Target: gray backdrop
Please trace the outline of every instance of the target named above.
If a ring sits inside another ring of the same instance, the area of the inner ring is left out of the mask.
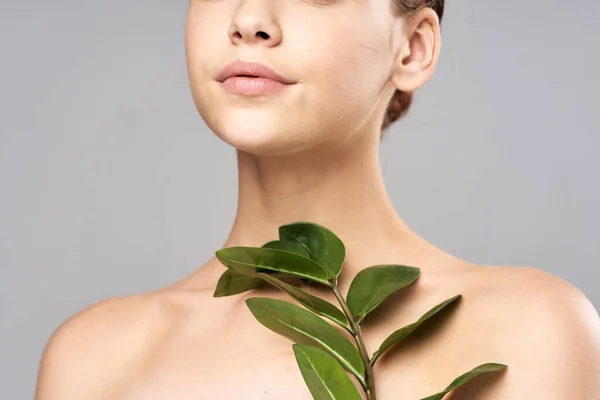
[[[32,399],[40,353],[53,330],[70,315],[100,299],[148,290],[174,281],[203,264],[224,241],[235,215],[237,185],[234,150],[212,135],[195,111],[188,86],[184,57],[184,24],[187,2],[159,0],[99,1],[95,2],[67,1],[0,0],[0,399]],[[532,266],[551,272],[577,285],[599,308],[599,178],[600,117],[597,97],[600,90],[598,45],[600,5],[596,0],[504,0],[500,1],[450,0],[444,25],[442,59],[434,79],[417,96],[413,110],[402,123],[395,125],[382,146],[382,166],[390,193],[402,217],[421,235],[446,251],[473,262]]]

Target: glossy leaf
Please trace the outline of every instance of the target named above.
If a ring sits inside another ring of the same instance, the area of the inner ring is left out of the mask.
[[[342,333],[318,316],[303,308],[285,301],[268,298],[255,297],[247,299],[246,303],[257,320],[267,328],[297,343],[314,345],[328,352],[348,371],[359,377],[364,377],[365,366],[357,349]]]
[[[265,248],[269,248],[283,250],[287,251],[309,258],[308,254],[303,246],[297,242],[291,241],[274,240],[266,243],[261,247]],[[302,282],[306,284],[310,283],[310,280],[305,278],[300,278]],[[257,269],[257,271],[267,272],[269,271],[262,271],[261,269]]]
[[[337,360],[325,351],[317,347],[311,345],[299,344],[294,344],[292,347],[302,375],[312,395],[314,400],[363,400],[356,387]]]
[[[333,279],[338,277],[345,259],[345,247],[341,240],[330,230],[320,225],[306,222],[298,222],[291,224],[280,226],[279,231],[280,240],[285,241],[292,241],[302,245],[310,258],[321,265],[328,273],[329,278]]]
[[[420,272],[420,268],[398,265],[376,265],[367,268],[359,272],[352,281],[347,294],[347,303],[352,314],[356,317],[358,322],[362,321],[368,313],[374,309],[389,296],[411,284],[419,277]]]
[[[239,246],[226,248],[217,251],[216,255],[220,262],[226,266],[239,274],[253,277],[258,272],[266,270],[283,273],[301,278],[306,278],[323,284],[329,286],[328,277],[327,272],[319,264],[308,258],[286,251],[275,249],[266,248],[246,247]]]
[[[221,297],[234,295],[248,291],[265,285],[265,281],[262,279],[239,274],[228,268],[220,277],[213,295],[213,297]]]
[[[310,258],[307,251],[303,245],[295,241],[274,240],[266,243],[261,247],[267,248],[283,250],[297,254],[305,257]]]
[[[374,352],[371,361],[371,365],[374,365],[378,358],[386,351],[401,341],[416,330],[422,324],[434,316],[450,304],[462,296],[459,294],[435,306],[415,322],[397,330],[385,339],[378,350]]]
[[[483,373],[502,371],[508,367],[503,364],[491,363],[487,363],[481,365],[462,375],[455,379],[444,391],[422,399],[420,400],[442,400],[445,395],[451,391],[466,383],[470,380],[479,375]]]
[[[312,295],[292,285],[286,283],[270,275],[262,273],[259,273],[255,276],[261,278],[289,294],[300,303],[312,311],[335,322],[350,332],[352,332],[347,319],[344,313],[338,308],[332,304],[322,299]]]

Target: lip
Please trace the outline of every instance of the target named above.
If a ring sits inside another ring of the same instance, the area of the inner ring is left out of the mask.
[[[236,77],[240,75],[248,75],[271,80],[279,82],[286,85],[297,83],[281,75],[271,68],[258,62],[248,62],[237,60],[226,65],[220,72],[216,78],[216,81],[223,82],[232,77]]]

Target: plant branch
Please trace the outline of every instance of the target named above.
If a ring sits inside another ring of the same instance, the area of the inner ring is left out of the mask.
[[[365,367],[365,372],[366,386],[364,380],[359,380],[367,396],[367,400],[376,400],[375,382],[374,381],[373,369],[362,335],[359,323],[355,319],[350,310],[345,300],[339,290],[336,282],[332,282],[331,288],[342,309],[349,321],[352,333]]]

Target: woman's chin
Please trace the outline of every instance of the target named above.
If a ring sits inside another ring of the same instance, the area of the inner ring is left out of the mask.
[[[234,136],[229,135],[221,138],[226,142],[237,149],[244,152],[261,156],[281,156],[294,153],[308,146],[307,144],[299,143],[295,141],[286,140],[279,136],[269,136],[262,133],[258,135],[249,134],[245,136]]]
[[[289,125],[281,124],[256,124],[246,123],[234,124],[229,121],[226,126],[212,129],[219,138],[237,149],[252,154],[267,156],[274,156],[290,154],[311,146],[313,140],[305,133],[291,131]]]

